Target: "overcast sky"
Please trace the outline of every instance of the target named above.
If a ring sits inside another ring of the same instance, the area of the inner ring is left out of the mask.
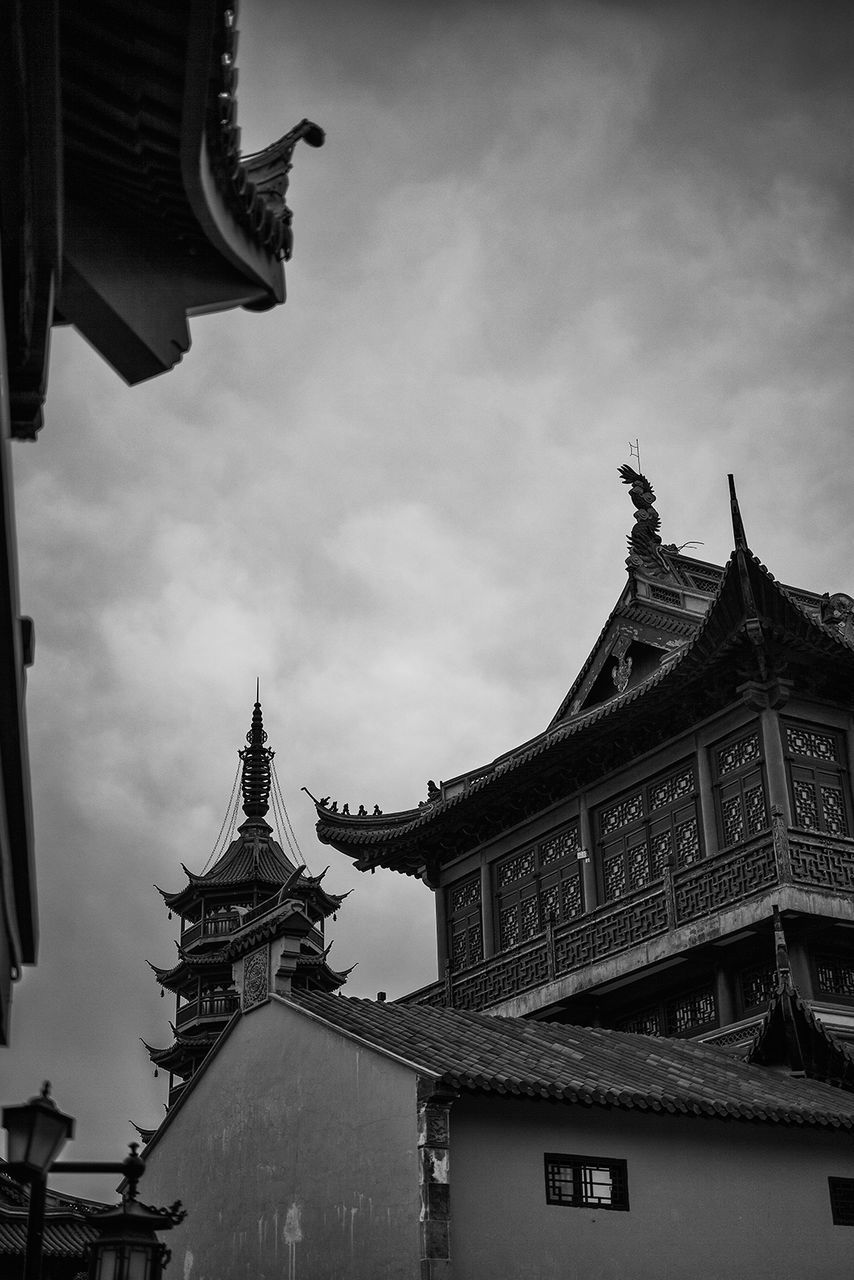
[[[388,872],[365,878],[313,837],[314,808],[299,788],[388,811],[416,805],[427,783],[485,763],[546,727],[621,591],[632,507],[616,473],[637,436],[668,542],[701,541],[694,554],[722,564],[732,545],[725,473],[735,471],[750,545],[783,582],[854,593],[851,545],[852,403],[854,20],[847,4],[400,3],[246,0],[239,13],[239,111],[245,153],[263,147],[306,115],[328,130],[324,150],[297,149],[290,191],[296,241],[285,306],[264,314],[236,312],[192,321],[193,346],[175,372],[130,390],[73,330],[55,331],[46,424],[37,444],[14,446],[23,608],[35,618],[37,646],[28,692],[42,937],[39,965],[15,989],[12,1048],[3,1054],[4,1102],[26,1098],[49,1076],[58,1102],[79,1120],[73,1157],[108,1159],[163,1112],[166,1079],[155,1080],[140,1038],[165,1046],[173,1013],[145,962],[173,963],[176,931],[152,885],[175,891],[184,883],[180,862],[201,871],[219,834],[259,675],[266,726],[305,859],[334,892],[354,889],[332,930],[334,966],[358,964],[346,989],[354,995],[400,994],[435,977],[433,898],[423,886]],[[103,1179],[76,1188],[109,1195]]]

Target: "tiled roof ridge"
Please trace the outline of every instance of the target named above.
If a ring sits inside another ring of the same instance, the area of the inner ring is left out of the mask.
[[[549,1098],[558,1101],[683,1114],[854,1129],[854,1101],[834,1086],[812,1081],[802,1081],[732,1059],[711,1047],[684,1040],[667,1040],[601,1029],[544,1023],[450,1009],[381,1003],[358,997],[295,992],[293,1002],[345,1032],[349,1031],[377,1047],[404,1056],[453,1087],[493,1094]]]

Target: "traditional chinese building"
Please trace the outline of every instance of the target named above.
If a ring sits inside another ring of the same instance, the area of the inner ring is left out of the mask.
[[[698,560],[661,541],[654,493],[646,478],[627,467],[620,469],[635,507],[625,585],[588,659],[544,731],[485,766],[430,787],[427,801],[405,812],[351,815],[320,801],[317,834],[366,871],[382,867],[421,878],[435,894],[440,980],[406,998],[408,1002],[711,1041],[737,1052],[748,1046],[775,990],[772,914],[779,907],[796,988],[808,1008],[840,1036],[854,1038],[854,837],[850,769],[854,738],[854,599],[782,586],[749,549],[733,488],[734,551],[724,567]]]
[[[334,972],[328,964],[323,922],[340,908],[343,898],[322,888],[323,875],[314,876],[285,852],[266,819],[271,799],[273,751],[267,747],[260,703],[256,701],[246,747],[240,751],[243,821],[231,841],[207,872],[196,874],[183,867],[188,883],[176,893],[159,890],[171,914],[180,916],[181,926],[177,963],[167,968],[152,967],[159,983],[177,997],[172,1043],[160,1049],[146,1045],[153,1064],[170,1072],[169,1105],[173,1104],[238,1009],[235,969],[242,983],[256,998],[266,993],[270,980],[267,944],[277,943],[275,977],[289,989],[329,992],[343,984],[347,974]]]

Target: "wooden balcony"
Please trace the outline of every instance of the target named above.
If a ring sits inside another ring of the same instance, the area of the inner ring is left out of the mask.
[[[539,936],[407,995],[405,1003],[451,1006],[474,1010],[488,1008],[622,952],[744,902],[778,886],[795,886],[849,895],[854,888],[854,840],[784,828],[775,813],[773,830],[683,868],[667,868],[661,879],[568,922],[548,927]]]
[[[176,1028],[186,1027],[190,1023],[209,1019],[220,1021],[231,1017],[238,1006],[238,997],[236,993],[230,992],[224,992],[213,995],[206,995],[189,1002],[178,1009],[175,1022]]]
[[[221,916],[213,916],[194,923],[183,930],[181,934],[181,946],[185,947],[201,938],[213,938],[226,936],[235,930],[240,924],[240,917],[236,912]]]

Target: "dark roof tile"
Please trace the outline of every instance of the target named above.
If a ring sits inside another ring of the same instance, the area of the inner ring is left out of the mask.
[[[854,1096],[829,1084],[790,1076],[735,1060],[713,1047],[691,1041],[658,1039],[616,1031],[485,1015],[449,1009],[386,1003],[319,993],[294,995],[293,1003],[329,1024],[410,1062],[416,1069],[462,1089],[506,1095],[531,1094],[563,1100],[624,1108],[667,1110],[707,1116],[854,1129]]]

